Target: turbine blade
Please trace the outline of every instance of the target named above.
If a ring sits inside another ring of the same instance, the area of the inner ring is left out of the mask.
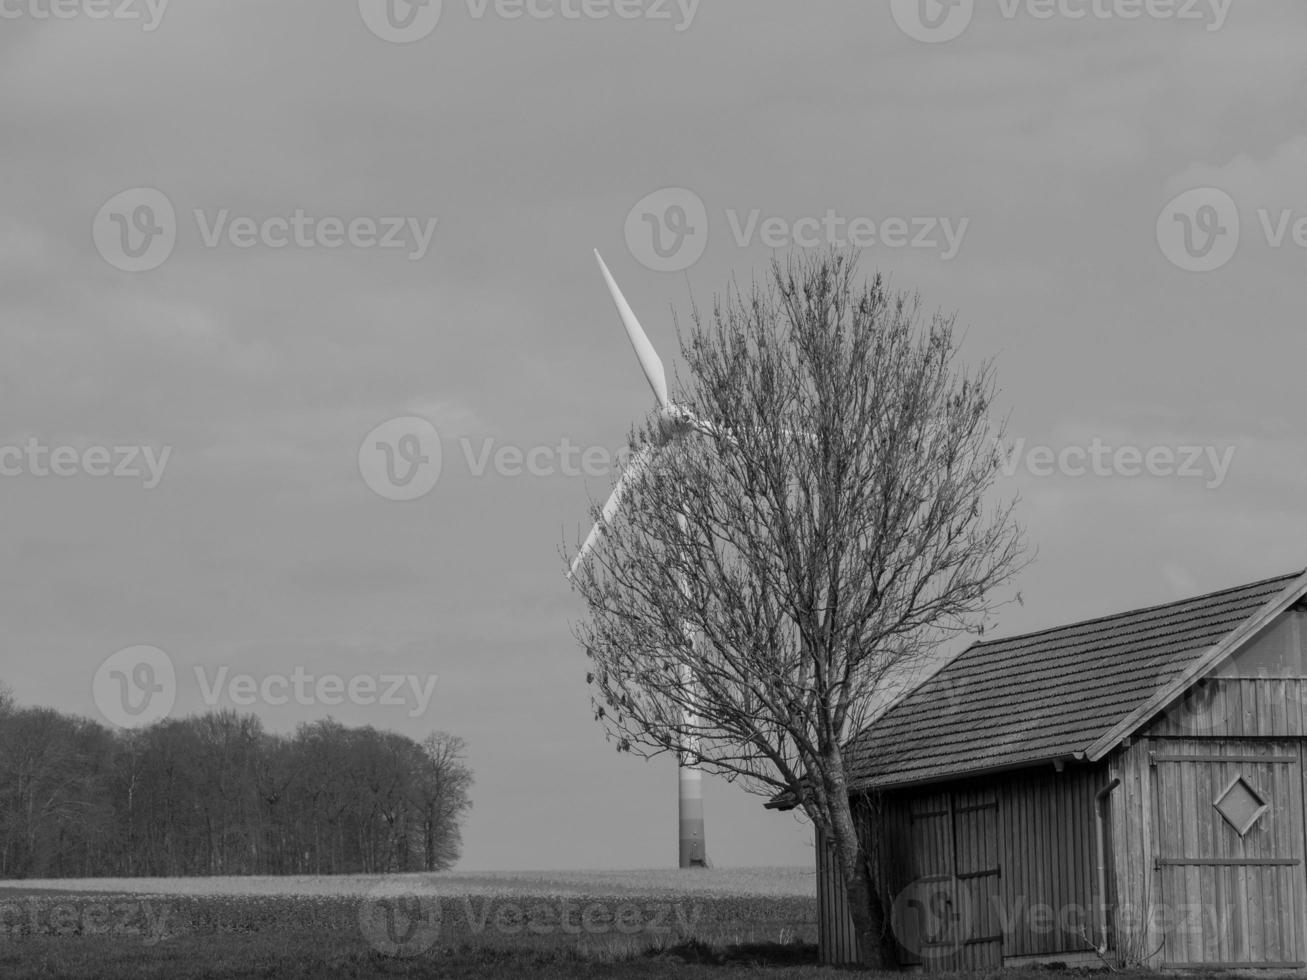
[[[666,408],[670,405],[664,366],[653,346],[616,283],[599,253],[595,250],[596,258],[643,371],[661,407]]]
[[[615,519],[621,507],[622,499],[647,466],[654,452],[653,447],[645,445],[637,451],[618,479],[612,492],[602,508],[600,520],[594,525],[574,559],[568,577],[572,578],[596,546],[601,535]]]

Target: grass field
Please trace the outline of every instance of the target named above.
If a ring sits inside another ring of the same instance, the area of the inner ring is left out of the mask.
[[[807,869],[750,869],[746,870],[405,875],[384,877],[302,878],[141,879],[16,882],[0,888],[0,977],[196,980],[203,978],[284,977],[320,980],[383,977],[684,977],[764,975],[779,980],[828,974],[815,965],[815,882]]]

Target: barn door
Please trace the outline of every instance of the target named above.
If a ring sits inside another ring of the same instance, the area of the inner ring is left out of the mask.
[[[1305,959],[1304,940],[1303,787],[1301,752],[1296,742],[1183,740],[1165,742],[1149,757],[1154,774],[1154,864],[1161,889],[1151,910],[1165,967],[1300,967]]]
[[[911,801],[910,814],[914,882],[901,893],[894,912],[896,932],[908,963],[919,964],[929,970],[952,971],[1002,967],[1002,936],[1000,927],[997,819],[998,804],[995,791],[982,789],[934,794]]]

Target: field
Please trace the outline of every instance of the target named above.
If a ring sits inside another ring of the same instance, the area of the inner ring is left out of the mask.
[[[815,966],[815,881],[810,869],[747,869],[743,870],[410,875],[334,878],[96,879],[80,881],[23,881],[0,887],[0,977],[196,980],[200,978],[281,977],[327,980],[338,977],[680,977],[764,975],[778,980],[827,974]]]

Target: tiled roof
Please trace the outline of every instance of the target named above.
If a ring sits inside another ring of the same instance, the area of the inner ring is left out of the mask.
[[[1080,755],[1089,747],[1294,582],[1300,572],[1188,599],[1019,636],[975,643],[869,725],[846,749],[852,786],[890,785],[932,781]]]

